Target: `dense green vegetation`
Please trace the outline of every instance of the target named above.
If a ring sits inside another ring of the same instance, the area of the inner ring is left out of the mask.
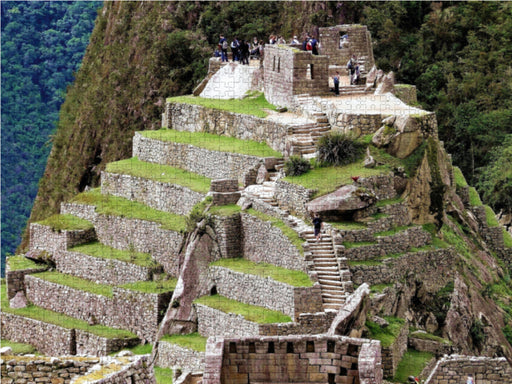
[[[423,352],[417,351],[413,349],[408,349],[404,354],[398,366],[394,377],[393,377],[392,381],[398,383],[406,383],[409,376],[418,377],[422,371],[424,369],[434,356],[432,353],[427,352]]]
[[[385,316],[384,318],[389,324],[388,326],[382,327],[377,324],[373,321],[367,320],[365,325],[368,328],[369,336],[374,339],[380,340],[382,347],[390,347],[394,342],[399,335],[402,328],[405,322],[404,320],[396,317]]]
[[[37,191],[39,179],[42,175],[51,148],[48,144],[49,138],[54,129],[60,106],[63,101],[65,88],[73,79],[73,73],[78,70],[92,31],[97,8],[101,6],[101,2],[49,2],[1,1],[1,48],[2,54],[1,73],[2,81],[1,104],[1,120],[2,142],[1,165],[2,240],[1,249],[3,271],[5,255],[14,252],[20,241],[21,233],[29,216]]]

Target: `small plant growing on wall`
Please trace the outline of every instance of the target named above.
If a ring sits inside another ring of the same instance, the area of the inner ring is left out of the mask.
[[[348,135],[337,132],[331,132],[321,137],[317,145],[317,158],[319,163],[323,166],[343,166],[354,162],[361,158],[363,154],[365,145],[362,143],[354,140]]]
[[[298,156],[291,156],[285,163],[284,168],[286,176],[298,176],[308,172],[311,168],[310,162],[306,159],[302,158]]]

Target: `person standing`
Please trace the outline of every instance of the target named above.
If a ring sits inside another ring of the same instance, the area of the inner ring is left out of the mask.
[[[340,80],[339,76],[339,72],[337,70],[335,76],[333,76],[334,88],[334,90],[335,96],[339,96],[339,80]]]
[[[238,61],[239,61],[240,57],[239,56],[239,47],[240,45],[237,37],[235,37],[231,44],[231,48],[233,57],[233,62]]]
[[[241,63],[247,65],[249,64],[249,44],[247,41],[243,40],[241,40],[240,49],[240,55]]]
[[[321,239],[321,231],[323,228],[323,223],[317,212],[316,214],[315,212],[313,221],[314,229],[314,234],[316,238],[316,242],[319,242]]]
[[[319,55],[318,48],[319,43],[318,42],[316,39],[316,38],[313,37],[311,40],[312,52],[313,55]]]
[[[228,53],[227,55],[228,44],[227,40],[221,33],[219,43],[219,47],[221,51],[221,61],[223,62],[227,62],[228,60]]]

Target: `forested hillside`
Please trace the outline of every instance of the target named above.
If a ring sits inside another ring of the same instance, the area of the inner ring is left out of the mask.
[[[375,41],[374,50],[378,66],[385,70],[395,70],[399,81],[418,85],[420,103],[426,108],[437,112],[441,138],[470,183],[477,184],[486,200],[497,209],[512,209],[512,172],[510,168],[512,124],[512,69],[510,65],[512,57],[512,4],[505,2],[438,3],[422,2],[165,2],[107,2],[98,17],[89,48],[74,85],[70,88],[61,110],[57,132],[53,139],[53,147],[31,216],[32,221],[40,219],[58,210],[60,202],[90,185],[98,185],[100,171],[109,162],[130,156],[132,131],[158,128],[164,99],[172,95],[189,93],[206,72],[207,58],[211,55],[219,33],[249,39],[255,36],[266,40],[270,33],[282,34],[286,38],[304,31],[315,32],[315,27],[349,23],[367,24]]]
[[[21,233],[30,214],[40,178],[43,172],[51,146],[49,140],[58,118],[58,111],[64,99],[66,86],[73,81],[73,73],[78,70],[92,31],[98,8],[102,2],[12,2],[1,2],[2,63],[1,122],[2,127],[1,184],[2,206],[2,243],[1,247],[2,261],[7,253],[14,253],[15,248],[19,245]]]

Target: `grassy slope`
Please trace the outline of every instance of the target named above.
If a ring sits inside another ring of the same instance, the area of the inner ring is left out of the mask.
[[[69,249],[69,251],[76,252],[104,259],[113,259],[138,265],[144,267],[152,267],[154,263],[151,257],[148,253],[144,253],[133,251],[116,249],[97,242],[93,242],[75,246]]]

